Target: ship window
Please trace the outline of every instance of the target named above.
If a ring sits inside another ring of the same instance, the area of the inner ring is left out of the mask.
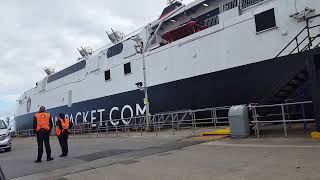
[[[110,58],[119,54],[123,51],[123,45],[124,44],[121,43],[117,44],[109,48],[107,52],[107,58]]]
[[[124,74],[126,75],[131,73],[131,63],[130,62],[125,64],[124,65]]]
[[[255,15],[256,31],[256,32],[260,32],[276,27],[275,13],[274,9],[269,9],[271,10],[268,10],[259,14]]]
[[[107,81],[111,79],[110,70],[106,70],[108,71],[105,71],[105,81]]]
[[[47,82],[48,83],[50,83],[57,80],[69,75],[76,72],[81,70],[85,68],[86,66],[86,61],[84,60],[71,66],[52,75],[48,77]]]

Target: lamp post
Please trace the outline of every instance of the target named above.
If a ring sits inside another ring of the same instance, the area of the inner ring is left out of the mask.
[[[143,42],[141,38],[137,36],[130,38],[138,44],[134,46],[137,52],[138,53],[142,54],[143,68],[143,85],[142,87],[138,87],[143,91],[144,91],[144,101],[143,99],[144,104],[146,107],[146,128],[147,132],[150,128],[149,126],[150,122],[150,109],[148,95],[147,77],[146,71],[145,54],[145,47]]]

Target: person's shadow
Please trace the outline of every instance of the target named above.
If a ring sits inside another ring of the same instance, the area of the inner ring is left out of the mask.
[[[7,180],[2,170],[1,165],[0,168],[0,180]]]

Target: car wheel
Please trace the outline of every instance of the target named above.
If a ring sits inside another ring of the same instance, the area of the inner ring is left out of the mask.
[[[7,148],[6,147],[5,152],[10,152],[11,151],[11,147]]]

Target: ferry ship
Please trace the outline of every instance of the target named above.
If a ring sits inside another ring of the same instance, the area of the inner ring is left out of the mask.
[[[306,66],[305,55],[319,47],[320,18],[317,17],[320,10],[320,1],[316,0],[196,0],[186,5],[179,1],[169,1],[159,18],[128,35],[112,30],[108,35],[112,43],[98,49],[83,48],[79,49],[81,56],[74,64],[58,72],[46,68],[47,76],[37,82],[35,87],[23,93],[17,101],[15,116],[17,130],[32,129],[32,117],[38,110],[40,106],[45,106],[52,115],[53,122],[60,112],[64,112],[73,123],[108,121],[115,126],[114,119],[138,116],[163,112],[204,108],[229,105],[246,104],[251,102],[264,103],[272,103],[281,102],[289,98],[293,99],[298,98],[297,91],[300,87],[308,83],[308,73]]]

